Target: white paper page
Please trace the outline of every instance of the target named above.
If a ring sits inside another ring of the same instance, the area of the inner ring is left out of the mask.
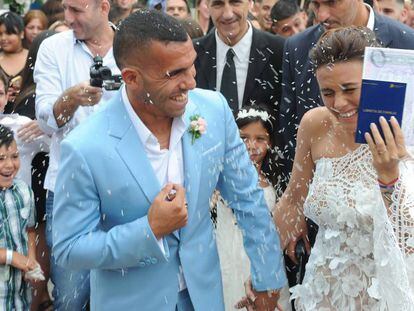
[[[406,93],[403,114],[402,127],[405,137],[406,145],[414,146],[414,50],[379,48],[368,47],[365,51],[363,74],[363,79],[377,80],[391,82],[399,82],[406,83]]]

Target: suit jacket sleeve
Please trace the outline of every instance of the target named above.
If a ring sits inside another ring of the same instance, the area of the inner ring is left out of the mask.
[[[222,95],[221,96],[223,103],[226,124],[224,165],[222,173],[219,178],[218,187],[223,197],[234,211],[238,223],[243,232],[244,246],[251,263],[251,271],[253,287],[259,291],[282,288],[286,283],[286,279],[279,239],[275,227],[264,199],[263,190],[258,187],[258,178],[256,170],[251,162],[244,144],[240,138],[239,131],[226,101]]]
[[[76,269],[118,269],[138,266],[143,267],[142,263],[149,259],[154,258],[161,262],[166,261],[169,255],[169,248],[164,238],[164,255],[150,227],[146,216],[127,223],[116,226],[107,231],[102,230],[100,225],[101,217],[106,217],[100,213],[100,200],[93,176],[83,155],[68,140],[64,140],[61,145],[61,164],[56,184],[53,214],[53,251],[58,264],[67,268]]]
[[[297,120],[297,110],[296,112],[297,103],[295,91],[295,80],[293,79],[294,75],[291,71],[295,61],[292,56],[293,52],[290,48],[291,39],[287,39],[285,43],[282,68],[283,72],[282,79],[282,99],[280,105],[279,123],[280,125],[280,133],[282,133],[283,142],[287,149],[286,150],[287,154],[285,156],[286,162],[284,166],[286,176],[290,173],[295,152],[295,143]]]

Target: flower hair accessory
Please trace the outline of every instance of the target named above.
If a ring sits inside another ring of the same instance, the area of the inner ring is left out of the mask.
[[[239,111],[237,115],[236,120],[242,119],[255,117],[259,117],[261,120],[265,122],[269,121],[271,117],[270,114],[265,111],[259,111],[253,108],[249,108],[249,110],[245,109]]]
[[[189,125],[188,131],[191,135],[192,139],[191,138],[191,143],[194,144],[195,140],[201,137],[201,135],[205,134],[206,132],[207,126],[207,122],[201,117],[197,114],[190,117],[190,127]]]

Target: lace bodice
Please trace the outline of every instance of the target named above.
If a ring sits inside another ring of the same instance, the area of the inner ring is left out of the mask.
[[[364,205],[364,202],[359,202],[358,198],[360,198],[362,189],[378,190],[376,173],[373,166],[369,165],[372,161],[369,149],[362,145],[353,152],[342,157],[333,159],[327,158],[322,158],[317,161],[313,181],[310,186],[307,198],[304,205],[304,211],[306,216],[310,218],[321,227],[334,228],[338,228],[342,229],[345,225],[352,227],[359,225],[365,226],[368,231],[372,225],[372,220],[366,215],[362,214],[356,217],[357,210],[361,208],[360,204]]]
[[[296,286],[292,291],[292,297],[296,299],[296,310],[413,310],[413,306],[403,254],[400,249],[401,243],[397,242],[395,231],[389,219],[377,181],[376,172],[372,164],[371,154],[366,144],[362,145],[350,153],[340,158],[322,158],[317,161],[313,179],[304,206],[304,214],[319,225],[319,231],[306,270],[306,274],[302,285]],[[400,202],[393,201],[393,206],[401,206]]]

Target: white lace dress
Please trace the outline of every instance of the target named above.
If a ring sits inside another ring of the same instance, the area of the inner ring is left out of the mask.
[[[234,306],[241,298],[245,296],[244,283],[250,275],[250,262],[244,250],[242,235],[232,211],[226,204],[220,195],[217,204],[217,217],[216,238],[223,283],[223,290],[225,306],[225,311],[235,310]],[[275,206],[276,196],[274,188],[270,186],[263,188],[266,202],[269,210]],[[291,308],[289,300],[290,296],[288,286],[282,290],[279,302],[285,311],[290,311]]]
[[[297,310],[376,310],[413,310],[414,304],[410,290],[404,259],[410,258],[409,251],[406,255],[400,250],[399,245],[406,249],[409,238],[413,236],[412,216],[407,217],[405,225],[402,225],[400,216],[395,216],[402,210],[414,212],[414,200],[409,199],[408,190],[403,184],[413,184],[414,180],[407,182],[403,174],[394,192],[391,208],[396,212],[388,218],[386,210],[377,181],[377,177],[367,145],[362,145],[354,151],[340,158],[323,158],[317,161],[313,180],[304,205],[304,214],[320,226],[306,270],[303,283],[291,289],[292,299],[296,299],[295,304]],[[402,232],[398,238],[394,232],[397,226]],[[413,176],[411,166],[409,177]],[[398,197],[398,193],[405,197]]]

